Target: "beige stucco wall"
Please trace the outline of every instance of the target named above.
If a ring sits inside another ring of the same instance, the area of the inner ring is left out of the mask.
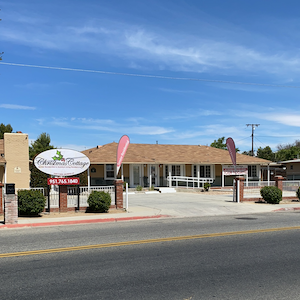
[[[287,164],[286,165],[286,175],[289,176],[295,176],[300,175],[300,163],[289,163]],[[292,170],[291,168],[292,165]]]
[[[215,165],[215,176],[221,176],[222,174],[222,165]]]
[[[15,183],[16,189],[25,188],[29,188],[30,177],[29,164],[29,152],[28,135],[21,133],[4,133],[4,152],[6,163],[6,183]]]
[[[123,176],[125,177],[129,177],[129,165],[128,164],[124,164],[123,167]]]
[[[103,163],[102,165],[98,165],[94,164],[90,166],[90,176],[93,177],[104,178],[104,167]],[[91,169],[94,168],[96,169],[96,172],[91,172]]]
[[[186,173],[186,176],[191,177],[192,175],[192,165],[188,164],[184,166],[186,167],[185,175]]]

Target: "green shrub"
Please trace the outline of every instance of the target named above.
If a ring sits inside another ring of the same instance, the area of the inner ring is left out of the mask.
[[[279,204],[279,203],[282,199],[282,192],[278,187],[274,186],[266,186],[262,188],[261,187],[260,193],[263,198],[267,203],[274,204]]]
[[[296,194],[300,202],[300,186],[296,192]]]
[[[142,186],[138,185],[136,188],[137,191],[142,191],[143,187],[142,189]]]
[[[208,191],[211,185],[209,184],[211,183],[205,182],[203,188],[204,186],[204,190],[207,191]]]
[[[38,190],[19,190],[18,193],[18,205],[19,215],[38,215],[44,210],[45,206],[46,200],[42,193]]]
[[[109,193],[101,191],[92,191],[87,201],[89,206],[89,208],[91,211],[98,212],[106,212],[109,210],[111,203],[111,197]]]

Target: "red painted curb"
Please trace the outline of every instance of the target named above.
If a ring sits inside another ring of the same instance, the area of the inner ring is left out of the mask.
[[[161,218],[166,217],[171,217],[168,215],[156,215],[154,216],[145,216],[139,217],[141,216],[132,217],[112,218],[102,219],[98,219],[78,220],[65,221],[51,222],[36,223],[18,224],[6,224],[0,225],[0,229],[22,228],[29,227],[33,227],[54,226],[68,225],[83,224],[100,223],[109,222],[130,221],[134,220],[153,219]]]
[[[291,211],[300,210],[300,207],[293,207],[291,208],[282,208],[275,210],[274,211],[274,212],[283,211]]]

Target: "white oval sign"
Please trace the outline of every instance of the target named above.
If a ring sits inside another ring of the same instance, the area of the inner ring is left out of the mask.
[[[41,171],[47,174],[58,176],[70,176],[81,173],[88,169],[90,165],[90,161],[87,156],[80,152],[68,149],[52,149],[43,152],[36,156],[34,160],[34,165]]]

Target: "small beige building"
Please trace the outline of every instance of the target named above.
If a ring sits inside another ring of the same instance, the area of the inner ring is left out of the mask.
[[[294,160],[282,161],[279,163],[283,165],[286,167],[286,179],[289,180],[300,180],[300,159],[292,159]]]
[[[4,138],[0,140],[0,182],[4,184],[9,183],[14,183],[16,189],[25,188],[29,188],[30,181],[29,160],[29,148],[28,135],[20,132],[15,133],[4,133]]]

